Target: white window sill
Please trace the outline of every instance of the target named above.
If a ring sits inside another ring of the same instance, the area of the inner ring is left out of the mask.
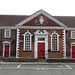
[[[5,39],[11,38],[9,37],[5,37]]]
[[[55,51],[56,50],[51,50],[51,52],[59,52],[59,50]]]
[[[23,50],[23,52],[31,52],[33,50]]]
[[[75,40],[75,38],[70,38],[74,40]]]

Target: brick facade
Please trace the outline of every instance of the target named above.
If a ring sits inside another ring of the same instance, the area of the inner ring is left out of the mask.
[[[40,32],[39,34],[40,34],[39,37],[42,33],[42,36],[43,34],[46,40],[43,42],[48,42],[48,45],[45,45],[49,47],[46,49],[49,49],[44,51],[46,52],[47,50],[48,54],[47,53],[48,58],[68,58],[66,57],[73,58],[71,57],[72,55],[72,45],[71,45],[73,42],[75,46],[75,39],[71,39],[71,31],[75,31],[75,20],[73,16],[72,19],[69,17],[57,17],[57,16],[55,17],[50,15],[44,11],[42,10],[39,11],[30,16],[24,16],[26,17],[22,16],[5,16],[5,19],[4,16],[0,16],[0,56],[3,57],[3,50],[5,53],[5,49],[3,48],[5,48],[3,44],[3,42],[7,42],[10,43],[10,57],[23,58],[35,58],[36,53],[37,55],[39,54],[34,52],[36,52],[35,50],[36,48],[38,53],[38,46],[37,46],[34,44],[39,42],[36,42],[36,40],[35,35],[38,35],[38,34],[34,34],[35,32],[39,30]],[[59,36],[59,51],[51,51],[51,37],[50,35],[55,31]],[[32,37],[31,47],[31,51],[25,51],[23,50],[24,42],[24,38],[23,34],[27,32],[28,31],[32,34],[31,38]],[[11,36],[10,38],[6,38],[4,37],[5,33],[5,30],[7,29],[11,30]],[[69,21],[70,19],[72,23],[72,26],[71,23],[68,23]],[[43,32],[46,31],[46,33]],[[47,38],[48,35],[48,40]],[[37,48],[34,47],[36,46]],[[41,18],[42,16],[42,20]],[[8,20],[10,21],[7,21]]]
[[[20,39],[22,42],[19,43],[19,57],[23,57],[28,58],[28,57],[33,58],[34,56],[34,40],[35,42],[34,38],[35,39],[34,35],[35,37],[34,33],[38,30],[37,29],[20,29]],[[62,32],[63,30],[51,30],[47,29],[45,30],[49,33],[48,38],[49,42],[48,40],[48,49],[50,49],[50,52],[48,54],[50,55],[47,57],[52,58],[63,58],[63,36]],[[30,33],[33,34],[32,38],[31,51],[23,51],[23,38],[24,39],[23,35],[26,31],[27,33],[27,30],[29,30]],[[51,50],[51,36],[50,35],[55,31],[56,31],[56,34],[57,32],[60,36],[59,37],[59,51],[57,52],[54,51],[53,53]],[[39,31],[44,31],[42,29]]]
[[[12,29],[14,30],[11,30],[11,37],[10,38],[6,38],[4,37],[5,31],[5,29],[0,29],[0,55],[2,58],[3,54],[3,43],[4,41],[8,41],[12,44],[11,45],[10,55],[15,57],[16,55],[16,30]]]

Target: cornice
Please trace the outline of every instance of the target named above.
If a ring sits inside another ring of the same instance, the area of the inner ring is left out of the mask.
[[[75,27],[59,27],[47,26],[0,26],[0,29],[12,29],[10,30],[19,28],[22,29],[60,29],[71,30],[75,30]]]

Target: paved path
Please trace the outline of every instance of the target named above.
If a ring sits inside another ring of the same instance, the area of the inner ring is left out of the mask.
[[[13,62],[15,63],[11,62],[7,62],[9,63],[3,63],[1,64],[0,62],[0,75],[75,75],[75,63],[62,63],[64,64],[60,63],[44,63],[43,61],[43,65],[41,61],[41,63],[36,63],[38,62],[34,63],[30,62],[25,63],[27,62],[23,63],[25,62],[17,62],[19,63]]]

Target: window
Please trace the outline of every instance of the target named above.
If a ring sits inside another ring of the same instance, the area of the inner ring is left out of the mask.
[[[52,50],[57,51],[57,36],[58,35],[54,34],[52,36]]]
[[[11,31],[9,30],[5,30],[5,38],[10,38],[10,35]]]
[[[38,41],[45,41],[45,38],[38,38]]]
[[[71,31],[71,39],[75,39],[75,31]]]
[[[23,50],[26,51],[31,51],[31,34],[28,30],[24,35],[24,45]]]
[[[54,30],[54,33],[52,33],[51,38],[51,51],[59,51],[59,36]]]

